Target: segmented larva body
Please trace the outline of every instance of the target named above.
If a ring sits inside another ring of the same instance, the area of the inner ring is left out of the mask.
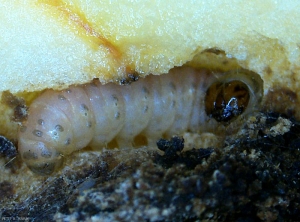
[[[170,136],[188,131],[194,132],[205,131],[206,125],[208,121],[219,124],[206,114],[204,102],[207,88],[218,80],[216,76],[204,70],[198,70],[188,67],[182,67],[171,70],[169,74],[157,76],[150,75],[129,85],[121,86],[111,83],[103,85],[98,81],[80,86],[73,86],[66,90],[60,91],[47,90],[30,105],[28,119],[19,130],[18,149],[23,159],[32,171],[45,175],[51,173],[62,164],[62,157],[87,146],[98,148],[106,147],[109,142],[115,139],[120,147],[132,146],[134,139],[137,135],[142,135],[150,141],[155,141],[163,136]]]

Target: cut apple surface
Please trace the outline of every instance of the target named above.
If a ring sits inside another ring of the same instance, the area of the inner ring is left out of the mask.
[[[234,69],[239,67],[251,70],[261,75],[264,82],[265,95],[274,88],[283,86],[299,97],[300,43],[300,1],[246,1],[233,0],[229,2],[224,0],[202,1],[140,0],[105,1],[87,0],[12,0],[0,2],[0,26],[1,66],[0,93],[7,90],[12,93],[33,92],[38,92],[47,88],[61,89],[73,84],[83,84],[89,82],[94,78],[99,78],[102,83],[118,81],[131,73],[138,74],[142,76],[152,73],[157,75],[168,72],[174,66],[188,65],[218,70]],[[16,124],[11,122],[11,109],[2,103],[0,109],[3,114],[0,120],[4,127],[0,133],[14,137]],[[27,94],[23,94],[24,100],[29,101]]]

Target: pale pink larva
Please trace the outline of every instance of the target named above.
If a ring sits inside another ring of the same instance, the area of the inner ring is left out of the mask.
[[[133,145],[134,138],[138,135],[142,135],[150,142],[155,141],[164,135],[168,137],[181,134],[187,131],[196,132],[205,131],[208,125],[211,127],[219,123],[205,113],[205,97],[207,89],[215,82],[221,82],[241,79],[248,86],[250,98],[248,107],[255,107],[260,99],[262,89],[257,87],[257,81],[244,74],[238,75],[228,74],[216,75],[204,70],[197,70],[190,67],[182,67],[171,70],[168,74],[157,76],[150,75],[129,85],[121,86],[111,83],[102,86],[99,81],[80,86],[73,86],[66,90],[60,91],[47,90],[30,105],[28,118],[19,130],[18,149],[22,158],[31,170],[39,174],[48,175],[60,167],[63,161],[63,157],[77,150],[90,146],[98,149],[104,147],[115,138],[120,147],[129,147]],[[207,124],[210,120],[211,124]]]

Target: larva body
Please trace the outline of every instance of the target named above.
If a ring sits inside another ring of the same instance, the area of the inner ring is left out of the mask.
[[[27,120],[20,129],[18,149],[23,159],[31,170],[40,174],[49,174],[62,164],[62,155],[67,155],[88,145],[98,149],[104,147],[111,141],[115,139],[120,147],[132,146],[134,139],[137,135],[143,135],[149,141],[155,141],[163,136],[170,136],[188,131],[194,132],[205,131],[209,120],[211,126],[219,123],[207,115],[205,109],[205,97],[208,87],[217,81],[217,77],[209,72],[186,67],[173,69],[168,75],[153,76],[151,75],[129,85],[121,86],[111,83],[102,86],[99,81],[80,86],[73,86],[66,90],[60,91],[49,90],[45,92],[33,102],[29,108],[29,115]],[[251,95],[254,104],[255,91]]]

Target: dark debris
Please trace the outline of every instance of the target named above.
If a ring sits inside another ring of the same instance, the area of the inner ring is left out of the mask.
[[[1,196],[0,204],[3,201],[7,201],[7,199],[12,197],[14,194],[14,185],[7,181],[4,181],[0,183],[0,198]]]
[[[213,149],[209,148],[204,149],[202,148],[198,149],[194,149],[184,152],[182,152],[182,151],[184,147],[184,139],[181,137],[174,137],[169,140],[164,139],[160,139],[157,143],[157,146],[160,150],[164,151],[164,155],[161,155],[157,154],[155,160],[154,158],[154,162],[159,164],[165,167],[165,168],[169,168],[173,166],[175,164],[183,164],[189,169],[193,169],[199,164],[201,164],[203,158],[208,158],[213,151]]]
[[[4,91],[2,94],[1,98],[1,102],[11,108],[12,108],[14,113],[11,119],[16,122],[21,122],[27,119],[28,113],[28,108],[25,103],[25,100],[22,98],[14,95],[8,91]]]
[[[10,159],[16,156],[17,155],[17,151],[15,145],[9,140],[5,137],[4,136],[0,136],[0,157],[5,157],[6,159]]]
[[[133,82],[137,81],[139,78],[139,77],[138,73],[134,72],[130,73],[128,73],[127,76],[119,80],[119,83],[122,85],[128,85],[132,83]]]

